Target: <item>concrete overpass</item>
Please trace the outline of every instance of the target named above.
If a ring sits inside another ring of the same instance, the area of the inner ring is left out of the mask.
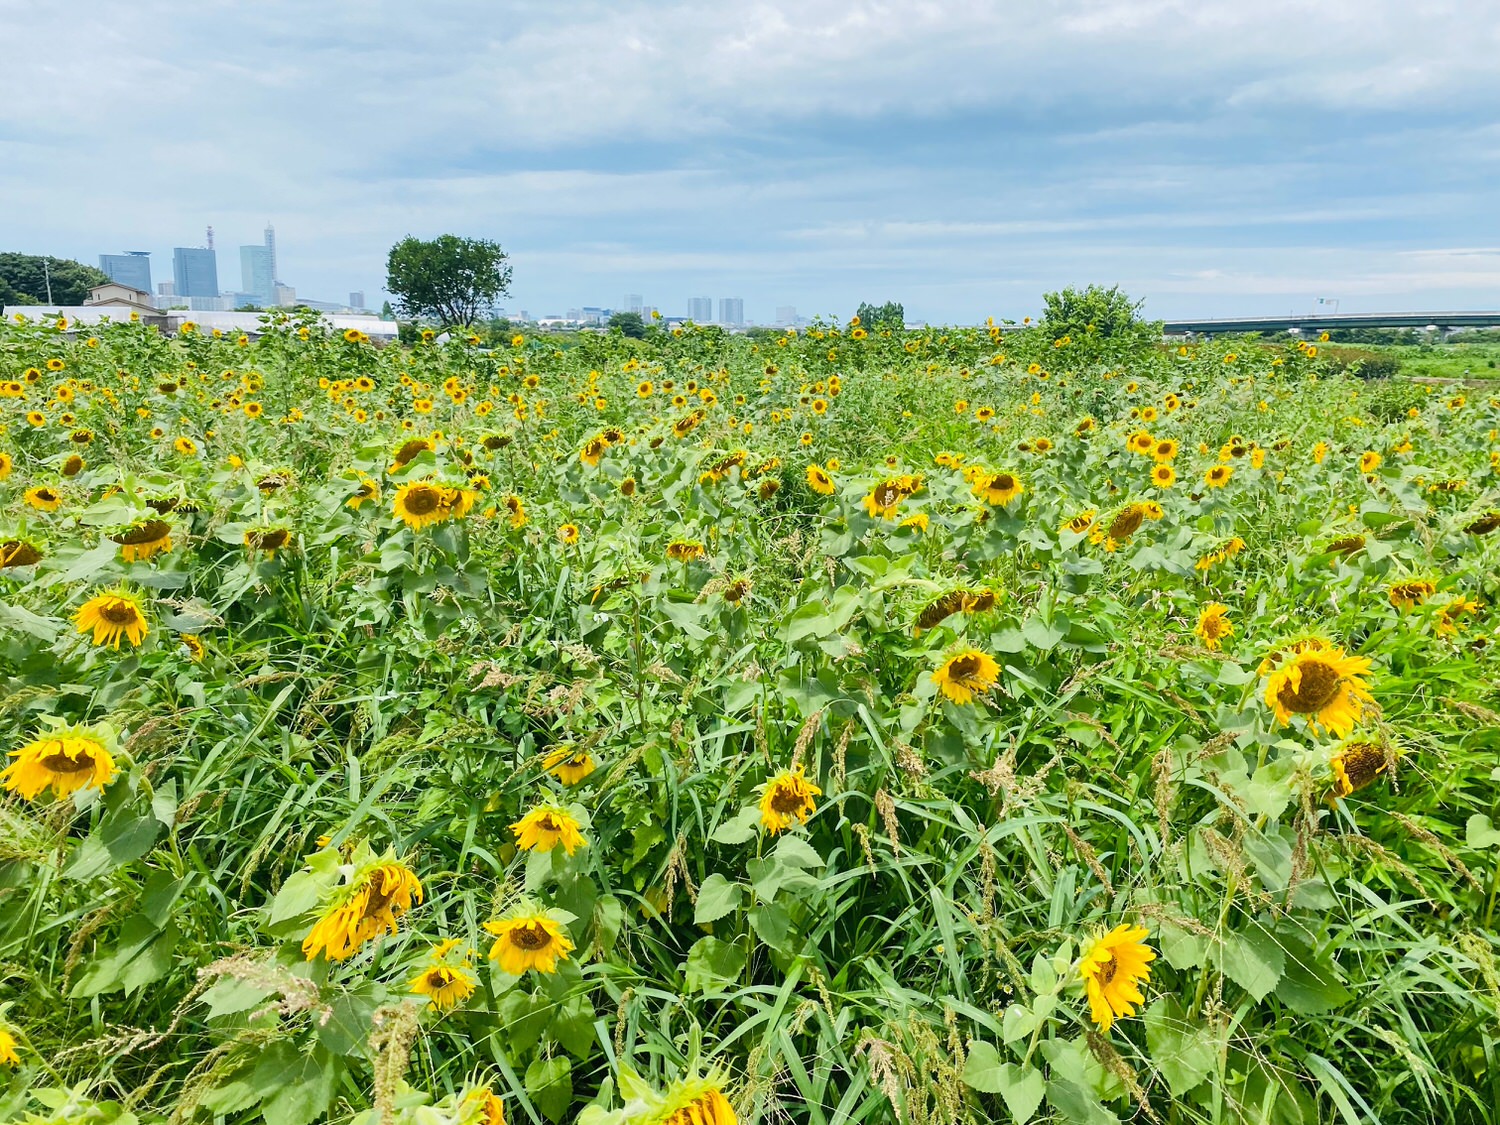
[[[1500,311],[1478,312],[1439,311],[1433,312],[1368,314],[1307,314],[1303,316],[1231,318],[1175,321],[1165,321],[1164,330],[1166,335],[1261,333],[1281,333],[1291,331],[1316,332],[1356,328],[1434,328],[1444,332],[1458,328],[1477,328],[1500,327]]]

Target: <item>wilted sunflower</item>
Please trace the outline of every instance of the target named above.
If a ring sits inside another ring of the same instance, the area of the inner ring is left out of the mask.
[[[476,982],[463,968],[436,964],[425,969],[410,981],[411,994],[426,995],[433,1007],[440,1011],[446,1010],[464,1002],[475,990]]]
[[[24,494],[24,500],[31,507],[37,510],[47,512],[55,512],[61,505],[63,496],[55,490],[47,486],[35,486],[26,490]]]
[[[577,784],[594,772],[597,767],[593,757],[585,750],[577,749],[570,744],[565,744],[549,751],[543,761],[544,768],[565,785],[571,786]]]
[[[497,961],[501,971],[517,977],[532,969],[548,974],[555,973],[558,960],[565,960],[575,946],[563,931],[561,924],[546,914],[534,913],[486,923],[484,928],[497,938],[487,956]]]
[[[450,519],[450,512],[445,500],[446,491],[443,487],[428,481],[415,481],[401,485],[396,492],[393,503],[393,514],[415,532]]]
[[[32,565],[41,560],[43,553],[36,545],[24,540],[11,539],[0,541],[0,569],[25,567]]]
[[[1144,504],[1133,503],[1120,510],[1104,533],[1107,538],[1120,542],[1126,540],[1138,530],[1148,517],[1149,511]]]
[[[799,824],[805,824],[816,807],[814,798],[822,793],[820,788],[804,777],[804,766],[799,763],[792,769],[777,775],[766,783],[760,802],[761,824],[773,835]]]
[[[832,496],[834,491],[833,477],[820,465],[808,465],[807,470],[807,486],[820,496]]]
[[[1451,636],[1465,627],[1463,618],[1476,614],[1481,607],[1478,601],[1458,595],[1450,602],[1440,607],[1437,612],[1435,623],[1436,632],[1440,635]]]
[[[60,469],[60,474],[66,478],[76,477],[84,468],[86,463],[83,457],[73,454],[66,459]]]
[[[1366,540],[1363,535],[1356,534],[1339,538],[1328,543],[1324,548],[1324,552],[1338,554],[1347,558],[1355,555],[1365,549]]]
[[[62,727],[10,752],[13,762],[0,772],[0,780],[7,791],[16,793],[28,801],[35,800],[43,790],[50,788],[59,800],[85,789],[104,789],[118,773],[113,756],[107,746],[93,731],[83,727]]]
[[[74,614],[74,621],[77,631],[82,634],[93,633],[92,643],[97,647],[108,645],[117,650],[122,637],[128,639],[132,646],[140,646],[149,630],[146,615],[138,595],[121,588],[98,594],[86,601]]]
[[[1366,658],[1346,655],[1343,649],[1318,641],[1318,647],[1309,647],[1283,655],[1268,676],[1264,699],[1273,708],[1278,724],[1290,725],[1293,715],[1302,715],[1315,732],[1321,725],[1340,737],[1347,736],[1363,713],[1365,702],[1373,702],[1368,686],[1361,677],[1369,671],[1372,662]]]
[[[292,537],[290,530],[283,527],[263,527],[247,529],[244,533],[243,540],[245,548],[252,552],[260,551],[265,553],[268,559],[273,559],[276,551],[289,545]]]
[[[398,471],[403,468],[423,452],[433,451],[435,447],[433,441],[427,438],[414,438],[406,441],[393,452],[393,460],[392,471]]]
[[[1150,963],[1157,955],[1144,941],[1148,932],[1142,927],[1123,924],[1096,938],[1079,961],[1078,971],[1084,982],[1092,1020],[1107,1033],[1116,1019],[1133,1015],[1136,1006],[1145,1004],[1139,983],[1150,979]]]
[[[1500,511],[1488,513],[1464,527],[1466,533],[1477,536],[1483,536],[1488,535],[1500,529]]]
[[[131,526],[127,531],[110,535],[110,539],[121,546],[121,555],[125,562],[148,560],[159,553],[171,552],[171,524],[159,519],[149,519]]]
[[[1194,631],[1208,649],[1215,651],[1219,649],[1223,639],[1234,632],[1234,627],[1227,617],[1230,608],[1218,602],[1210,602],[1201,611]]]
[[[1366,740],[1352,739],[1344,741],[1334,752],[1329,763],[1334,776],[1333,798],[1342,798],[1366,787],[1387,770],[1395,754],[1388,754],[1386,748]]]
[[[352,955],[366,942],[387,933],[394,935],[398,932],[398,921],[411,907],[413,901],[423,902],[423,889],[416,875],[407,865],[392,858],[384,858],[355,871],[347,883],[335,890],[323,907],[323,912],[302,944],[303,954],[309,961],[324,952],[331,960],[342,960]]]
[[[991,656],[978,650],[968,649],[957,653],[947,659],[931,674],[931,678],[944,696],[956,704],[965,705],[971,702],[976,695],[988,692],[999,680],[999,666]]]
[[[905,494],[898,481],[888,480],[877,485],[863,500],[863,505],[870,518],[891,519],[896,516],[899,506]]]
[[[549,852],[560,844],[570,857],[579,848],[588,846],[588,841],[580,830],[580,822],[567,811],[556,806],[544,805],[529,811],[521,820],[509,826],[517,839],[517,847],[525,851]]]
[[[1409,610],[1424,603],[1435,591],[1435,585],[1430,580],[1416,579],[1393,584],[1388,588],[1388,596],[1392,605],[1403,610]]]
[[[1066,520],[1059,528],[1059,532],[1067,532],[1075,534],[1085,534],[1091,530],[1097,514],[1095,510],[1091,509],[1080,513]]]
[[[677,540],[667,544],[666,553],[668,558],[685,563],[703,559],[706,555],[705,545],[699,541]]]
[[[206,650],[201,638],[195,634],[179,634],[179,640],[187,650],[191,659],[195,662],[202,662],[205,656]]]

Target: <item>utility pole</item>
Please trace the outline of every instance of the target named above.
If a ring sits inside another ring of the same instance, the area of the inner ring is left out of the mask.
[[[50,282],[50,257],[44,256],[43,263],[44,269],[44,273],[47,295],[47,302],[50,306],[53,302],[52,292]]]

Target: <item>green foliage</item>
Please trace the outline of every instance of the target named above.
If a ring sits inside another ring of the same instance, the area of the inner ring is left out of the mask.
[[[609,319],[608,326],[611,331],[617,331],[623,336],[633,339],[644,339],[647,334],[647,329],[641,314],[636,312],[628,311],[614,312]]]
[[[491,1087],[513,1123],[609,1122],[640,1093],[715,1070],[745,1124],[977,1125],[987,1121],[1275,1124],[1500,1122],[1492,1046],[1500,1020],[1500,802],[1499,535],[1477,529],[1500,502],[1490,397],[1342,375],[1327,358],[1236,340],[1177,350],[1154,341],[1103,361],[1041,329],[852,332],[838,324],[751,339],[712,329],[470,341],[463,332],[379,349],[330,331],[316,315],[272,312],[253,343],[112,323],[91,344],[48,325],[0,325],[0,544],[34,543],[41,558],[0,568],[0,751],[20,750],[57,721],[108,725],[117,776],[66,799],[0,794],[0,1029],[16,1038],[18,1065],[0,1090],[0,1121],[475,1125],[475,1089]],[[1394,752],[1357,792],[1335,796],[1337,737],[1299,717],[1277,723],[1261,666],[1306,630],[1370,661],[1371,704],[1354,733]],[[356,873],[389,856],[421,879],[422,898],[343,961],[306,958],[303,941]],[[1141,1002],[1104,1032],[1092,1021],[1079,961],[1097,932],[1138,923],[1156,954]],[[552,972],[503,973],[486,922],[534,909],[555,920],[575,948]],[[95,647],[72,621],[86,597],[123,585],[141,600],[151,627],[141,646]],[[573,853],[519,851],[515,823],[544,803],[575,817],[588,842]],[[806,817],[772,836],[760,811],[768,782],[796,764],[820,790]],[[993,657],[999,680],[963,705],[944,694],[932,673],[967,648]],[[474,993],[439,1011],[411,983],[437,961],[469,975]],[[443,519],[416,532],[396,516],[396,495],[417,484],[448,490]],[[1173,488],[1151,484],[1155,460],[1126,446],[1141,429],[1176,443]],[[121,532],[158,517],[170,525],[171,550],[126,559]],[[1225,604],[1235,631],[1210,648],[1194,627],[1207,603]],[[1161,505],[1131,533],[1106,534],[1129,502]],[[1003,469],[1025,489],[995,504],[979,479]],[[1434,587],[1420,604],[1396,605],[1390,588],[1420,577]],[[246,544],[268,527],[289,535],[274,555]],[[808,487],[808,468],[833,464],[828,494]],[[557,763],[587,757],[593,772],[565,780]],[[39,486],[62,500],[50,513],[26,499]]]
[[[1044,314],[1039,327],[1042,334],[1055,341],[1064,339],[1094,356],[1122,354],[1121,347],[1127,350],[1151,344],[1161,339],[1162,323],[1145,321],[1137,315],[1142,302],[1135,302],[1118,286],[1104,287],[1091,284],[1082,290],[1069,287],[1044,295]]]
[[[68,259],[5,252],[0,254],[0,304],[48,304],[48,278],[50,274],[51,304],[60,306],[81,305],[87,299],[90,289],[108,282],[109,278],[99,269]]]
[[[878,327],[900,331],[905,329],[905,319],[904,308],[901,303],[889,301],[879,306],[864,302],[859,305],[856,313],[862,325],[868,330],[873,330]]]
[[[442,327],[466,327],[488,314],[497,298],[508,292],[512,274],[507,254],[493,241],[444,235],[427,242],[410,236],[395,244],[388,255],[386,288],[396,299],[397,310],[404,317],[434,319]]]

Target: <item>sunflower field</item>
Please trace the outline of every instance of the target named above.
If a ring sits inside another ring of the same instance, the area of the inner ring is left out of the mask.
[[[254,339],[132,325],[0,325],[0,1121],[52,1123],[519,1125],[955,1125],[984,1122],[1321,1123],[1500,1122],[1500,615],[1500,402],[1483,392],[1343,375],[1318,343],[1284,348],[1241,338],[1179,348],[1003,326],[896,332],[843,323],[751,338],[691,325],[646,336],[435,336],[385,349],[305,315],[275,314]]]

